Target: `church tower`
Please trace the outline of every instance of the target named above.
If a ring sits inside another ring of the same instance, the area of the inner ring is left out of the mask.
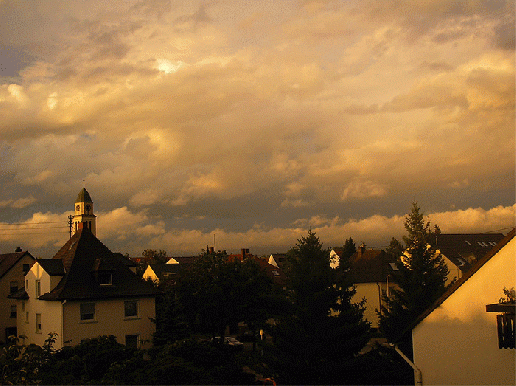
[[[93,202],[89,194],[84,187],[79,193],[75,202],[75,214],[73,218],[72,234],[76,233],[78,229],[80,229],[79,223],[83,223],[82,227],[87,227],[96,237],[96,217],[93,213]]]

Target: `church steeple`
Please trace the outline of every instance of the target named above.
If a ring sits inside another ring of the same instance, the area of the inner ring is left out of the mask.
[[[96,236],[96,217],[93,211],[93,202],[89,194],[84,187],[79,193],[75,202],[75,214],[73,218],[73,222],[72,233],[75,234],[79,228],[79,223],[83,223],[83,227],[89,228],[91,232]]]

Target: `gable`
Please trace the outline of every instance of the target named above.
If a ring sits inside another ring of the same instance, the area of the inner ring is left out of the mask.
[[[36,260],[29,252],[25,251],[26,252],[17,252],[4,254],[0,254],[0,278],[4,277],[17,263],[25,257],[29,257],[32,262]]]

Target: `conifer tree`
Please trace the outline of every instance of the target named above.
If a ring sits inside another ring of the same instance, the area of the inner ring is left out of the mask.
[[[443,294],[446,288],[446,282],[449,271],[442,256],[435,251],[435,235],[440,232],[437,225],[432,232],[429,221],[425,223],[424,216],[418,205],[414,201],[411,212],[405,218],[405,228],[408,234],[403,237],[405,246],[393,237],[387,250],[396,260],[397,270],[393,272],[393,280],[396,284],[396,288],[391,288],[389,296],[384,293],[380,315],[380,329],[391,342],[405,342],[407,354],[411,351],[409,326],[424,311]]]
[[[278,372],[280,382],[295,384],[311,384],[346,383],[349,369],[354,357],[367,342],[369,337],[369,323],[363,319],[364,303],[352,304],[351,299],[356,292],[349,278],[349,259],[341,259],[338,269],[330,268],[330,251],[324,248],[315,233],[309,231],[307,236],[300,239],[295,247],[290,250],[287,258],[286,267],[288,280],[287,291],[291,306],[288,314],[279,319],[273,333],[278,361],[275,365]]]

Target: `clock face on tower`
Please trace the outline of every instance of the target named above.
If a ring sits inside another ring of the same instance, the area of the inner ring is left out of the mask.
[[[85,209],[88,214],[91,208],[91,206],[90,205],[86,205],[85,208]]]
[[[76,205],[76,211],[80,211],[80,205]]]

